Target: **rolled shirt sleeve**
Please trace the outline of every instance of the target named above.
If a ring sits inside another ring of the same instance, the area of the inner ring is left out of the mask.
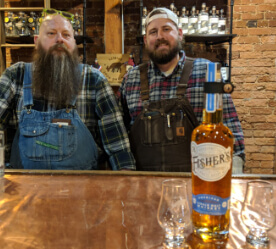
[[[110,162],[113,170],[117,170],[126,169],[135,170],[135,160],[132,154],[130,149],[130,145],[127,132],[125,128],[121,111],[120,111],[113,91],[111,87],[105,79],[101,79],[103,80],[98,81],[96,87],[96,112],[99,118],[98,123],[103,144],[105,150],[109,157]]]

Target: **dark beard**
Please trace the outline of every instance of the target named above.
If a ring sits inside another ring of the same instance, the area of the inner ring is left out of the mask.
[[[166,53],[164,53],[161,51],[156,52],[156,50],[151,51],[146,48],[146,50],[148,53],[150,59],[156,64],[161,64],[161,65],[165,64],[169,62],[179,53],[182,48],[182,44],[181,41],[176,41],[175,45]],[[168,43],[166,40],[162,39],[163,40],[158,40],[155,45],[155,49],[161,44],[163,43],[168,44]]]
[[[73,104],[72,103],[73,98],[78,94],[80,83],[80,73],[78,67],[79,61],[78,56],[78,52],[77,47],[71,54],[63,44],[57,44],[52,47],[47,51],[44,50],[40,44],[38,44],[38,47],[34,54],[33,59],[34,70],[33,75],[33,93],[35,98],[47,100],[51,104],[58,109],[63,108],[67,105]],[[61,50],[58,48],[64,48]]]

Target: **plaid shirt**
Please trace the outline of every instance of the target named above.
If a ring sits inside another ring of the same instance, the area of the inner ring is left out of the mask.
[[[130,150],[130,146],[127,133],[123,121],[121,113],[118,107],[117,102],[112,89],[103,75],[97,70],[88,65],[84,65],[82,74],[83,78],[82,88],[77,98],[76,105],[77,110],[80,117],[83,122],[87,127],[93,136],[99,147],[103,147],[109,158],[113,170],[128,169],[135,170],[135,160]],[[0,121],[3,126],[17,129],[20,112],[23,108],[22,98],[23,90],[24,69],[25,67],[23,62],[19,62],[8,68],[2,75],[0,79]],[[51,111],[49,108],[44,111]]]
[[[185,55],[184,51],[180,51],[180,59],[172,74],[166,76],[156,67],[151,60],[148,66],[148,75],[150,92],[149,97],[149,101],[155,101],[163,99],[175,98],[177,88],[185,62]],[[135,67],[125,76],[122,84],[117,94],[118,100],[126,113],[125,106],[127,106],[130,117],[130,122],[125,124],[127,128],[134,123],[135,119],[141,111],[143,106],[140,94],[140,72],[138,67]],[[192,74],[191,72],[186,91],[186,96],[190,103],[199,122],[202,123],[202,113],[204,105],[204,94],[203,90],[208,60],[200,58],[194,61]],[[234,151],[235,155],[239,155],[244,158],[244,137],[240,122],[237,115],[236,110],[231,97],[229,94],[223,94],[223,123],[232,131],[235,138]]]

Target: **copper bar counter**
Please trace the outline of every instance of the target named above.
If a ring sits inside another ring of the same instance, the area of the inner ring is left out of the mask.
[[[173,178],[182,178],[187,182],[189,195],[191,199],[191,175],[187,173],[131,172],[95,171],[21,171],[6,170],[5,176],[0,182],[1,186],[0,201],[0,249],[156,249],[162,248],[163,232],[157,221],[156,215],[161,192],[161,184],[163,180]],[[272,175],[239,175],[232,178],[231,213],[231,223],[229,241],[211,242],[208,246],[191,235],[187,238],[193,248],[243,248],[245,244],[246,227],[242,223],[240,216],[241,207],[245,192],[246,182],[251,179],[266,179],[273,183],[276,190],[276,177]],[[269,234],[271,241],[271,248],[276,248],[276,227]]]

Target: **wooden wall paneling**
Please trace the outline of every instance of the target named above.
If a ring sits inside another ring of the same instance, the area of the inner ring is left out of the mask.
[[[105,0],[105,32],[104,30],[105,36],[105,53],[110,53],[108,54],[117,53],[122,53],[122,20],[121,16],[122,4],[121,0]]]

